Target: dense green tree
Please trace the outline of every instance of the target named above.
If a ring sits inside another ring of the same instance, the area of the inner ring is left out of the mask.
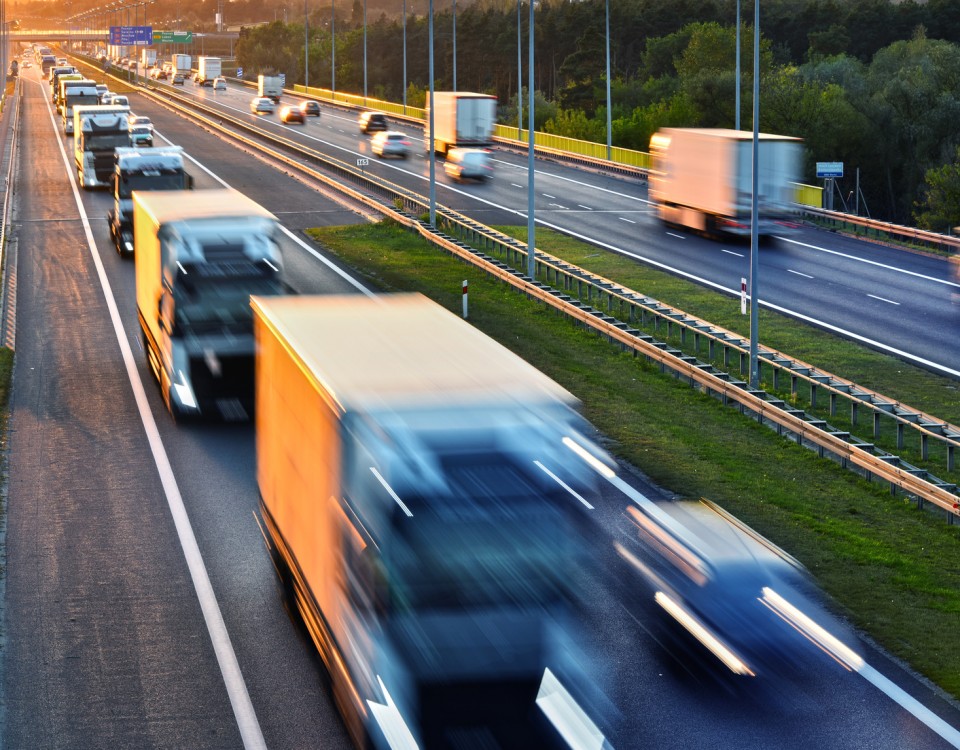
[[[930,230],[947,233],[960,226],[960,147],[958,147],[952,162],[926,171],[921,198],[915,204],[914,217],[919,227]]]

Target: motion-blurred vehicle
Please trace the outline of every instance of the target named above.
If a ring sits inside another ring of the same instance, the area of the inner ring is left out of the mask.
[[[283,265],[277,240],[279,232],[277,218],[239,191],[228,189],[188,191],[133,191],[135,276],[138,315],[147,362],[158,381],[164,401],[174,418],[217,417],[227,420],[247,419],[253,411],[254,346],[251,295],[275,295],[284,292],[281,274]]]
[[[114,94],[107,103],[116,106],[125,106],[129,107],[129,100],[127,96],[120,94]]]
[[[454,180],[461,181],[468,179],[484,181],[493,177],[493,169],[489,152],[485,149],[461,148],[454,148],[447,152],[444,168],[445,173]]]
[[[288,124],[295,122],[301,124],[305,124],[305,117],[301,110],[297,107],[291,106],[285,106],[280,111],[280,119],[283,123]]]
[[[846,627],[829,614],[809,576],[797,561],[716,505],[706,501],[657,503],[644,498],[627,508],[615,547],[627,567],[625,604],[639,620],[659,629],[655,636],[663,645],[672,645],[675,657],[688,666],[698,665],[720,679],[776,678],[794,673],[812,664],[817,654],[836,661],[848,669],[857,670],[863,661],[843,640],[855,640]]]
[[[185,83],[185,76],[179,73],[175,74],[172,80],[172,85],[178,85],[183,86]]]
[[[491,145],[496,121],[497,100],[495,96],[466,92],[434,91],[432,99],[428,96],[424,147],[426,152],[433,151],[442,155],[454,148],[483,148]],[[431,111],[435,132],[431,138],[430,128]]]
[[[32,62],[28,60],[23,63],[23,67],[26,68],[32,68],[33,66]]]
[[[375,134],[371,140],[371,152],[380,157],[391,156],[397,156],[401,158],[406,159],[412,146],[411,141],[405,133],[397,131],[382,131]]]
[[[590,499],[597,500],[597,465],[608,471],[612,460],[585,436],[572,394],[498,343],[426,297],[411,295],[254,297],[257,474],[262,528],[291,612],[299,612],[329,671],[334,699],[358,748],[512,748],[544,750],[553,746],[557,715],[582,724],[576,748],[605,748],[602,712],[588,687],[603,665],[578,658],[571,602],[584,602],[586,584],[581,575],[592,563]],[[600,730],[587,733],[584,715]]]
[[[319,103],[313,100],[304,100],[298,105],[305,116],[313,116],[320,117],[321,111]]]
[[[85,189],[110,186],[113,174],[116,148],[129,147],[129,127],[128,123],[129,107],[106,105],[74,106],[74,141],[75,163],[80,184]]]
[[[275,105],[273,101],[266,97],[254,97],[251,101],[250,106],[251,110],[254,114],[269,113],[273,113],[275,110]]]
[[[361,132],[366,133],[389,130],[386,115],[381,112],[371,110],[367,110],[360,113],[358,120],[358,124]]]
[[[153,133],[154,127],[149,117],[145,116],[140,116],[131,114],[128,119],[130,139],[130,145],[134,147],[141,146],[153,146]]]
[[[109,92],[108,86],[104,83],[97,83],[96,88],[98,95],[100,101],[102,102],[104,94]]]
[[[226,80],[223,76],[219,76],[214,79],[213,83],[213,87],[215,91],[220,90],[227,91],[227,84]]]
[[[258,95],[269,97],[277,104],[279,104],[283,93],[283,79],[277,75],[266,75],[260,74],[258,77]]]

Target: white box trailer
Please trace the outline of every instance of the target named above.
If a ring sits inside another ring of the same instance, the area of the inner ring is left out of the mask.
[[[723,129],[663,128],[653,135],[650,148],[652,162],[649,178],[649,197],[656,205],[659,217],[666,223],[685,227],[708,234],[723,233],[750,235],[752,180],[752,132]],[[785,233],[793,228],[788,224],[794,213],[794,200],[802,160],[802,142],[799,138],[761,133],[759,137],[758,225],[760,234]]]
[[[443,154],[455,147],[485,147],[491,145],[495,126],[497,101],[496,97],[479,93],[434,91],[432,103],[428,95],[427,108],[425,149],[429,151],[432,142],[434,151]],[[435,135],[431,140],[429,125],[431,108],[433,112]]]
[[[375,747],[440,747],[442,733],[456,727],[484,727],[494,736],[505,730],[524,747],[546,747],[528,722],[547,667],[569,686],[587,678],[559,655],[571,638],[563,612],[577,593],[591,519],[584,503],[596,493],[597,469],[611,460],[584,436],[574,397],[548,377],[458,317],[418,294],[371,298],[356,296],[253,297],[256,362],[257,475],[263,520],[276,567],[331,674],[335,697],[354,738],[369,733]]]

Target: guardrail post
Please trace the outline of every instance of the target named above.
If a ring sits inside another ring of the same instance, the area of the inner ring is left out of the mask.
[[[851,424],[855,426],[858,424],[858,409],[859,405],[857,401],[851,401]]]
[[[708,338],[708,360],[713,361],[715,357],[715,340],[712,338]]]
[[[921,437],[921,456],[923,460],[928,460],[928,435],[922,432]]]
[[[879,438],[881,425],[880,422],[880,412],[874,412],[873,417],[873,433],[875,439]]]
[[[831,392],[830,397],[830,416],[836,416],[837,393]]]
[[[810,396],[811,410],[815,410],[817,406],[817,395],[818,389],[816,384],[811,383],[810,390]]]
[[[743,375],[747,370],[747,353],[741,350],[740,355],[740,374]]]
[[[773,390],[778,392],[779,388],[779,382],[780,368],[775,365],[772,365],[773,369]]]
[[[896,439],[896,445],[898,450],[902,450],[904,442],[904,425],[902,422],[898,422],[896,428],[897,432]]]
[[[954,462],[955,458],[954,454],[955,450],[953,445],[947,444],[947,470],[952,472],[954,469]]]
[[[729,345],[724,344],[723,351],[723,357],[724,369],[729,370],[730,366],[730,349]]]
[[[684,326],[680,326],[681,332],[680,330],[681,347],[686,346],[686,340],[687,328]]]
[[[795,397],[797,393],[798,378],[796,374],[791,374],[791,395]]]

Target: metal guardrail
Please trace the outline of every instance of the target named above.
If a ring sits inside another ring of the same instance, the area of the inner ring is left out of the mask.
[[[523,273],[415,217],[427,212],[425,198],[383,179],[290,140],[264,131],[217,111],[209,111],[215,120],[200,114],[196,100],[166,88],[149,87],[145,90],[211,127],[246,143],[414,229],[433,242],[607,337],[684,378],[727,403],[736,402],[742,410],[790,435],[799,443],[816,448],[821,456],[832,455],[845,466],[855,466],[868,477],[877,477],[889,483],[892,492],[900,490],[916,498],[920,504],[929,501],[946,512],[949,522],[960,515],[960,500],[955,485],[943,482],[924,470],[905,463],[901,459],[801,411],[764,392],[748,390],[744,382],[665,343],[566,293]],[[537,275],[550,280],[550,274],[570,289],[575,282],[581,295],[586,283],[588,300],[594,292],[611,308],[615,298],[632,310],[644,308],[669,326],[682,325],[681,331],[693,330],[695,339],[709,334],[727,350],[743,351],[743,339],[543,253],[537,262]],[[950,457],[960,434],[938,435],[930,432],[931,425],[903,418],[896,408],[889,412],[877,405],[865,389],[847,388],[846,382],[805,365],[791,372],[791,377],[810,376],[811,388],[824,387],[834,396],[841,396],[901,419],[901,423],[948,441]],[[480,244],[499,247],[504,255],[525,264],[526,245],[442,206],[437,208],[441,225],[463,234],[483,238]],[[772,350],[764,350],[763,362],[782,369],[786,359]],[[301,161],[306,156],[336,175],[325,175]],[[297,155],[297,159],[263,145],[264,140]],[[255,141],[228,129],[223,123],[257,136]],[[348,187],[339,178],[346,178],[373,194]],[[801,373],[804,366],[812,372]]]
[[[895,237],[953,253],[960,253],[960,237],[952,236],[905,226],[875,220],[814,207],[804,207],[802,212],[818,219],[834,228],[847,227],[851,226],[861,228],[868,237],[879,239],[886,237]]]

